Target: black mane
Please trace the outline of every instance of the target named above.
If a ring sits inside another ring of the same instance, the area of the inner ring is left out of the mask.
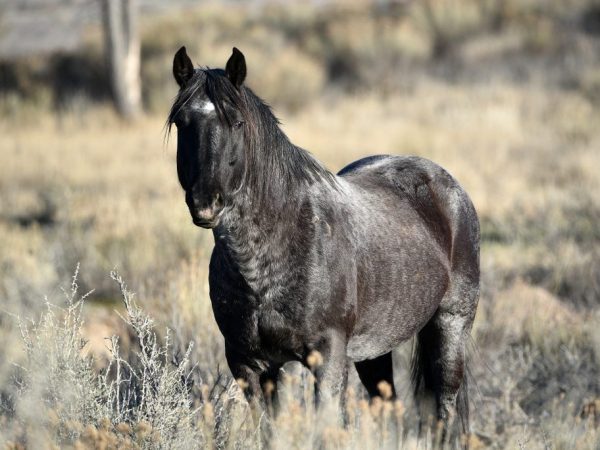
[[[247,146],[247,168],[244,183],[252,189],[253,194],[257,199],[287,196],[300,185],[311,184],[316,181],[325,181],[335,187],[335,176],[325,168],[307,151],[292,144],[280,127],[280,122],[273,113],[271,107],[246,87],[242,86],[238,91],[228,80],[223,70],[206,68],[197,70],[184,89],[180,91],[170,111],[167,121],[167,132],[169,133],[175,118],[180,109],[202,89],[207,97],[214,105],[219,118],[224,125],[233,126],[233,119],[225,106],[229,105],[241,112],[245,122],[244,129]]]

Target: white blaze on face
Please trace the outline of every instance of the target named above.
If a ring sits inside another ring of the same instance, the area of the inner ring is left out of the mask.
[[[195,103],[190,107],[194,110],[200,112],[204,114],[208,114],[215,111],[215,105],[211,102],[208,100],[204,101]]]
[[[214,111],[215,110],[215,106],[212,102],[208,101],[206,101],[200,106],[200,110],[205,113],[209,113]]]

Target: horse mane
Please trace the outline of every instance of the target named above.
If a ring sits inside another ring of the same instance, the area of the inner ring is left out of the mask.
[[[280,122],[273,112],[270,106],[257,96],[250,88],[243,86],[238,90],[229,82],[223,70],[205,68],[196,71],[189,83],[178,95],[170,111],[167,121],[168,134],[179,110],[201,89],[212,103],[222,124],[232,127],[234,120],[227,105],[232,106],[239,111],[244,119],[244,135],[247,149],[246,173],[243,181],[252,191],[254,198],[267,200],[289,195],[304,185],[309,185],[317,181],[323,181],[335,187],[335,176],[318,162],[309,152],[291,143],[280,127]]]

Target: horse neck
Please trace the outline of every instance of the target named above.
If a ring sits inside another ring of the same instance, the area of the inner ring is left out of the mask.
[[[264,203],[261,209],[254,208],[252,202],[242,205],[237,205],[228,212],[223,224],[219,229],[219,240],[228,247],[228,252],[243,278],[258,298],[266,299],[275,297],[273,279],[277,279],[280,285],[286,284],[289,269],[288,252],[291,236],[297,236],[300,231],[298,224],[297,216],[300,205],[296,206],[291,202],[278,212],[273,208],[265,208]]]
[[[303,183],[296,183],[289,179],[265,173],[264,178],[256,181],[261,183],[260,189],[251,184],[247,186],[242,190],[234,201],[226,218],[226,233],[232,243],[237,248],[247,248],[246,254],[249,250],[259,256],[262,249],[274,245],[282,245],[280,241],[285,239],[291,233],[297,232],[300,225],[299,214],[304,204],[309,200],[308,186]]]
[[[300,181],[292,178],[290,173],[282,166],[272,166],[268,169],[278,172],[275,174],[265,171],[262,179],[255,181],[262,183],[259,187],[249,184],[239,193],[226,216],[219,232],[246,281],[251,288],[262,297],[269,297],[268,291],[273,286],[272,279],[276,278],[281,284],[289,274],[289,248],[295,238],[306,231],[305,221],[311,218],[306,214],[310,209],[314,194],[319,188],[316,181],[310,183],[305,180]],[[273,161],[273,164],[285,164],[285,161]],[[295,147],[293,151],[304,151]]]

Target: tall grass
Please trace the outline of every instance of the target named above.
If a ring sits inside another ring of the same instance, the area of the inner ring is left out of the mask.
[[[433,159],[448,169],[472,196],[482,224],[482,295],[473,333],[472,371],[474,376],[471,448],[597,448],[599,443],[600,353],[599,313],[600,287],[599,218],[600,112],[595,87],[600,42],[589,26],[593,4],[583,1],[538,2],[444,0],[432,3],[429,19],[421,2],[409,2],[385,14],[369,3],[334,3],[325,9],[268,7],[255,14],[242,5],[228,10],[217,4],[163,17],[147,17],[144,24],[144,75],[149,115],[130,125],[121,124],[107,105],[82,94],[69,106],[53,109],[53,91],[39,84],[30,98],[3,90],[0,108],[0,342],[0,443],[11,448],[155,448],[259,448],[262,434],[226,365],[222,337],[212,315],[206,278],[213,237],[191,225],[175,169],[174,145],[163,141],[164,114],[176,88],[169,73],[173,50],[186,43],[196,63],[222,66],[234,44],[246,51],[250,87],[274,105],[292,141],[308,149],[334,171],[367,153],[415,154]],[[409,342],[394,353],[398,403],[380,399],[369,403],[355,373],[351,370],[348,397],[350,426],[343,428],[334,416],[319,416],[314,409],[312,373],[291,363],[281,372],[282,408],[270,421],[272,448],[432,448],[437,438],[435,424],[420,436],[408,381]],[[433,21],[449,42],[447,54],[435,56]],[[59,288],[80,262],[81,269],[63,293]]]

